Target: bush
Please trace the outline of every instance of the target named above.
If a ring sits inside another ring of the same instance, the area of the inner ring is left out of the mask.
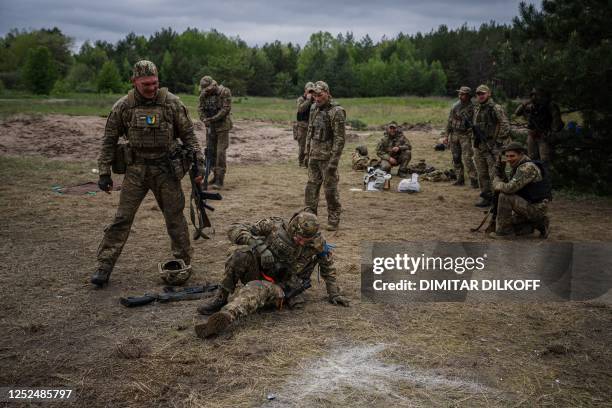
[[[124,84],[122,81],[117,67],[113,61],[106,61],[102,67],[97,79],[97,89],[99,93],[106,92],[121,93],[124,89]]]
[[[363,130],[367,129],[367,124],[364,122],[358,119],[354,119],[347,121],[347,124],[351,126],[354,130]]]
[[[70,93],[72,90],[67,81],[62,79],[58,79],[55,83],[51,91],[51,95],[57,96],[60,95],[64,95]]]

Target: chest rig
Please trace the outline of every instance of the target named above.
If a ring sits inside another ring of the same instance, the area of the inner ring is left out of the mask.
[[[215,116],[219,110],[219,97],[217,93],[213,94],[205,95],[204,100],[204,105],[203,107],[205,115],[208,118]]]
[[[458,102],[452,107],[451,122],[451,126],[453,130],[464,131],[467,129],[465,121],[466,116],[470,120],[473,112],[470,112],[471,104],[464,105]]]
[[[498,121],[497,117],[495,113],[494,106],[492,102],[488,102],[484,104],[479,104],[476,108],[476,119],[475,124],[482,130],[483,130],[488,140],[489,139],[494,139],[496,134],[498,125]]]
[[[142,104],[137,101],[132,89],[128,94],[128,106],[130,110],[130,114],[126,124],[127,130],[127,138],[131,147],[137,150],[152,151],[166,151],[170,149],[173,142],[174,136],[172,117],[166,104],[166,100],[168,92],[167,88],[161,88],[155,101],[150,104]]]
[[[312,124],[314,132],[313,133],[312,139],[319,141],[326,141],[330,139],[333,133],[332,128],[331,122],[331,118],[329,114],[330,107],[326,107],[321,109],[317,108]]]

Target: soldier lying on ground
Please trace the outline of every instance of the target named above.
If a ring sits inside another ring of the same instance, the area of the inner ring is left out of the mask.
[[[331,249],[319,232],[319,226],[316,216],[310,212],[302,211],[294,215],[288,223],[277,217],[263,219],[254,224],[233,224],[230,228],[228,234],[231,243],[244,246],[235,250],[225,262],[225,276],[221,284],[222,288],[217,294],[199,307],[198,312],[202,314],[212,314],[206,323],[196,325],[195,330],[198,337],[206,338],[224,331],[233,321],[253,313],[266,306],[282,306],[286,294],[302,286],[304,281],[308,280],[316,266],[325,282],[329,301],[336,305],[349,306],[349,299],[341,295],[336,280],[336,270],[334,266]],[[302,295],[287,299],[287,306],[293,308],[302,306],[304,301]],[[245,285],[236,290],[237,282],[241,282]],[[228,300],[229,296],[236,291],[233,297]]]

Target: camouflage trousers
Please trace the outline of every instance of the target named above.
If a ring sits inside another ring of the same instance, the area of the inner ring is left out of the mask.
[[[258,266],[258,260],[254,253],[248,248],[238,248],[228,258],[225,264],[225,276],[221,283],[224,289],[230,293],[234,293],[229,302],[222,310],[228,311],[235,319],[251,314],[264,307],[269,306],[278,305],[284,296],[284,292],[280,286],[276,284],[263,279]],[[236,290],[237,282],[242,282],[244,286]]]
[[[118,208],[113,222],[104,229],[104,236],[97,250],[97,259],[99,266],[108,270],[112,270],[128,238],[135,215],[139,207],[149,190],[152,191],[165,220],[168,233],[170,237],[173,256],[190,264],[193,251],[190,241],[186,219],[183,214],[185,199],[179,180],[171,174],[168,167],[161,165],[152,165],[136,164],[128,166],[121,189]]]
[[[515,194],[511,194],[499,193],[498,203],[496,225],[496,233],[506,234],[513,231],[514,226],[538,223],[547,215],[547,202],[532,204],[523,198]]]
[[[307,129],[308,123],[302,123],[298,122],[296,125],[296,139],[298,143],[298,159],[299,165],[304,165],[305,157]]]
[[[495,166],[497,158],[500,153],[499,149],[486,145],[483,147],[473,147],[473,154],[474,162],[482,195],[487,194],[492,194],[492,182],[495,176]]]
[[[411,151],[405,150],[390,156],[397,160],[397,164],[393,165],[387,160],[381,158],[380,164],[380,168],[384,171],[389,173],[394,166],[399,166],[398,173],[407,173],[407,167],[411,160]]]
[[[539,160],[546,163],[550,162],[551,156],[551,151],[549,143],[547,140],[547,135],[546,133],[534,130],[529,130],[527,140],[528,155],[531,159],[535,160]]]
[[[450,137],[450,144],[449,142],[455,172],[457,176],[457,181],[465,181],[464,169],[470,179],[477,179],[477,174],[473,158],[474,153],[472,148],[471,139],[471,133],[453,132]]]
[[[226,161],[226,152],[228,148],[229,144],[229,130],[217,131],[215,131],[208,133],[211,138],[210,143],[207,139],[207,144],[212,150],[211,154],[212,160],[211,166],[214,170],[216,175],[220,173],[225,174],[227,166]]]
[[[339,177],[337,168],[329,171],[327,167],[329,162],[326,160],[317,160],[311,159],[308,163],[308,180],[305,190],[305,206],[316,214],[317,214],[320,191],[322,184],[327,203],[328,223],[332,225],[338,225],[340,220],[341,207],[338,189]]]

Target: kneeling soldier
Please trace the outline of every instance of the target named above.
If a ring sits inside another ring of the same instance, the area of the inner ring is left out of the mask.
[[[411,144],[394,121],[388,124],[383,137],[378,144],[376,154],[381,158],[380,169],[389,173],[394,166],[399,166],[398,173],[398,177],[405,177],[409,174],[407,168],[411,158]]]
[[[505,171],[503,162],[498,161],[495,168],[496,174],[493,183],[494,192],[499,193],[497,208],[496,230],[490,233],[491,238],[510,238],[516,235],[528,235],[538,230],[541,238],[547,238],[549,231],[549,219],[547,215],[548,202],[552,199],[551,187],[545,166],[540,161],[532,161],[526,154],[526,149],[518,143],[513,142],[503,148],[502,152],[511,168],[510,180],[505,182]]]
[[[233,224],[228,233],[229,238],[232,243],[245,246],[234,251],[227,260],[225,266],[225,276],[222,282],[222,288],[217,295],[200,306],[197,311],[202,314],[212,314],[206,323],[200,324],[194,327],[198,337],[205,338],[222,332],[235,320],[253,313],[266,306],[281,305],[286,300],[289,307],[299,307],[304,302],[300,295],[285,300],[286,295],[302,287],[308,281],[314,269],[318,264],[320,275],[325,281],[329,301],[336,305],[349,306],[349,299],[341,295],[336,280],[336,272],[333,262],[331,248],[319,233],[319,225],[314,214],[304,211],[294,214],[288,223],[277,217],[263,219],[254,224]],[[228,302],[229,295],[235,292],[238,281],[244,284]]]

